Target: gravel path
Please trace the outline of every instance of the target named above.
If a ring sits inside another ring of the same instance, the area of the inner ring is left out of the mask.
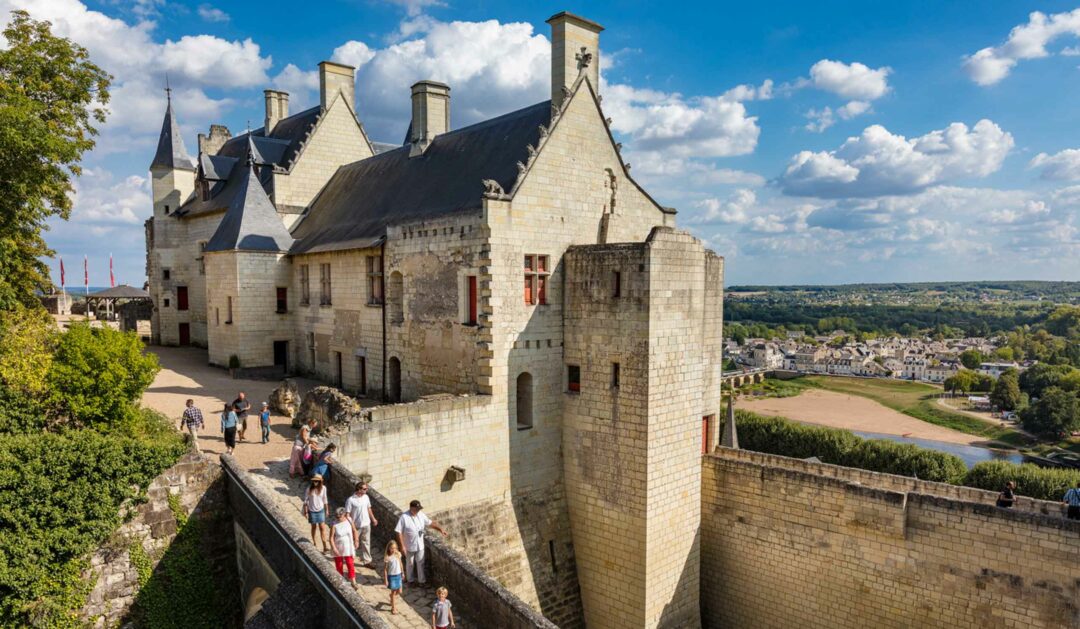
[[[257,414],[262,401],[268,401],[270,393],[280,382],[275,380],[232,379],[226,369],[209,366],[207,362],[207,351],[198,348],[150,346],[148,351],[157,355],[162,369],[142,397],[142,404],[163,413],[178,427],[186,399],[191,398],[204,414],[205,428],[200,432],[199,447],[204,452],[216,455],[224,452],[224,442],[220,432],[220,414],[225,403],[233,401],[240,391],[244,391],[253,406],[248,418],[247,440],[238,443],[233,455],[247,469],[260,469],[270,462],[288,458],[297,431],[291,427],[291,420],[284,416],[272,413],[270,441],[262,445]],[[293,378],[302,395],[321,382],[302,378]]]

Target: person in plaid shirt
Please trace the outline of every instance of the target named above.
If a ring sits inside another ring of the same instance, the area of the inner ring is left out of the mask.
[[[203,428],[204,422],[203,416],[200,410],[194,406],[194,402],[191,398],[186,401],[186,407],[183,413],[180,426],[181,430],[186,429],[190,436],[196,452],[200,451],[198,443],[198,430]]]

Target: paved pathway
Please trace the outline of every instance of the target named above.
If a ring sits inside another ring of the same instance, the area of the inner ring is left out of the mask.
[[[372,554],[378,570],[357,566],[357,580],[360,585],[359,594],[377,610],[383,613],[384,617],[392,627],[403,629],[412,628],[430,628],[431,610],[435,597],[434,589],[429,587],[406,587],[403,599],[398,599],[396,616],[390,614],[389,593],[382,582],[382,550],[374,547]],[[288,479],[288,461],[272,462],[263,469],[253,472],[253,478],[277,499],[277,504],[292,517],[293,524],[306,533],[310,533],[310,526],[302,512],[302,496],[307,483],[298,479]],[[379,527],[394,526],[393,522],[380,522]],[[332,554],[326,553],[326,561],[333,563]],[[331,511],[339,505],[331,504]],[[321,541],[315,547],[321,549]]]
[[[143,405],[162,412],[178,425],[186,399],[191,398],[203,412],[207,424],[198,441],[203,452],[216,455],[224,452],[224,443],[219,431],[219,414],[226,401],[231,402],[239,391],[244,391],[255,409],[268,398],[270,393],[277,385],[277,381],[232,379],[227,370],[207,365],[207,351],[199,349],[152,346],[148,350],[157,355],[161,364],[161,370],[142,398]],[[288,459],[296,433],[289,418],[275,414],[271,416],[271,435],[269,443],[261,445],[257,416],[249,415],[247,435],[251,440],[238,443],[234,456],[278,501],[285,511],[294,516],[294,524],[307,533],[310,529],[301,511],[304,482],[288,479]],[[379,571],[358,567],[357,573],[360,595],[382,613],[389,625],[397,629],[430,628],[431,608],[435,598],[434,590],[429,588],[406,587],[404,598],[398,600],[398,614],[390,615],[389,596],[381,578],[382,554],[380,550],[373,553]],[[293,378],[302,395],[320,382],[302,378]],[[391,526],[395,523],[380,522],[380,526]],[[334,560],[328,555],[326,559],[332,566]]]

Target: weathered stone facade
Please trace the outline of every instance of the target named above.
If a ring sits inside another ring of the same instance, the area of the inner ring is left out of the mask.
[[[702,626],[712,628],[760,627],[767,628],[959,627],[984,628],[1027,627],[1066,628],[1080,626],[1080,584],[1076,580],[1080,556],[1080,522],[1063,520],[1058,504],[1026,500],[1015,509],[996,508],[994,493],[754,453],[722,450],[702,458]]]

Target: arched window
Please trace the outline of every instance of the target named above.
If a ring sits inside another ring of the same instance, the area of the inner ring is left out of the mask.
[[[517,377],[516,392],[516,422],[518,430],[525,430],[533,427],[533,380],[531,374],[527,372],[523,372]]]
[[[390,275],[387,287],[387,296],[388,317],[391,324],[401,324],[404,320],[404,313],[403,304],[404,294],[403,277],[400,272],[396,271]]]
[[[390,402],[396,403],[401,401],[401,365],[400,360],[396,357],[390,357],[388,364],[388,375],[387,392]]]

